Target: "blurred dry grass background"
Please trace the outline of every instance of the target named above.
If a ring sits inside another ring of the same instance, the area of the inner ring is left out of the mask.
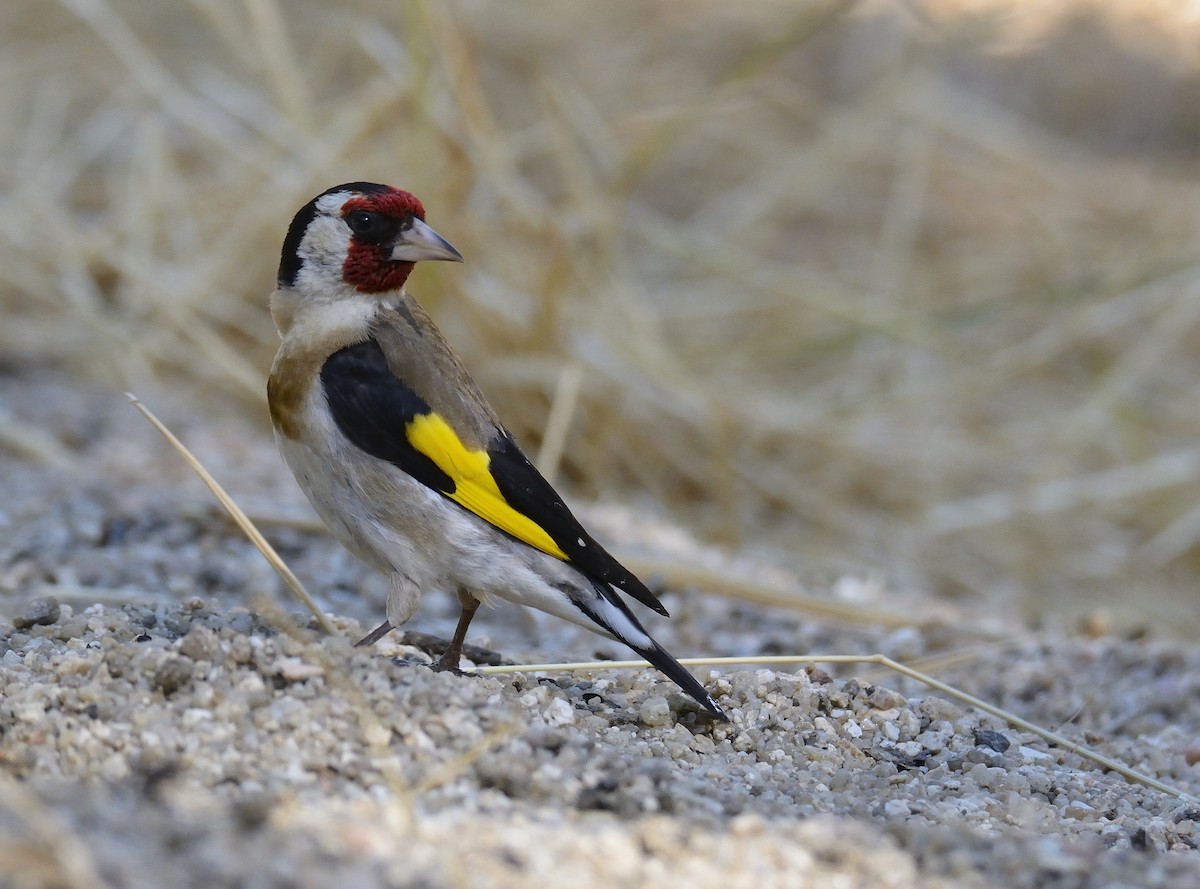
[[[563,372],[577,366],[583,381],[560,474],[575,497],[617,499],[667,511],[709,540],[758,549],[816,576],[875,573],[890,584],[1033,620],[1111,609],[1118,624],[1192,633],[1200,626],[1200,184],[1196,148],[1200,125],[1200,13],[1181,2],[858,2],[562,2],[235,0],[8,0],[0,6],[0,385],[50,367],[118,389],[157,379],[194,381],[195,410],[263,416],[263,380],[277,340],[265,307],[287,221],[311,195],[341,180],[372,179],[408,187],[425,201],[431,223],[468,256],[466,268],[419,268],[411,286],[439,319],[519,438],[536,448]]]

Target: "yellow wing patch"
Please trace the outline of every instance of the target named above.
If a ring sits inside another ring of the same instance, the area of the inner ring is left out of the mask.
[[[429,458],[456,483],[456,490],[449,497],[494,526],[531,546],[560,559],[567,560],[567,556],[541,526],[508,504],[501,493],[490,471],[490,458],[486,451],[469,450],[442,417],[430,412],[416,416],[406,427],[407,438],[414,448]]]

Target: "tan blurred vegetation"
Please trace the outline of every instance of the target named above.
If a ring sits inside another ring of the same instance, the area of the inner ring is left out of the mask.
[[[263,412],[263,381],[277,338],[264,306],[290,215],[313,194],[342,180],[373,179],[408,187],[424,200],[431,223],[468,256],[466,268],[420,268],[412,280],[520,439],[536,447],[564,367],[584,372],[561,472],[574,495],[654,505],[725,545],[758,547],[817,576],[876,573],[889,583],[1032,619],[1110,608],[1122,624],[1194,631],[1199,626],[1200,510],[1200,178],[1196,167],[1200,111],[1199,28],[1178,3],[754,2],[319,2],[315,0],[9,0],[0,6],[0,367],[10,385],[47,366],[119,389],[157,378],[195,381],[196,410]]]

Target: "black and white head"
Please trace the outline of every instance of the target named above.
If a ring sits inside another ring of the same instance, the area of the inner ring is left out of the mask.
[[[283,244],[278,279],[279,290],[295,290],[326,294],[347,287],[364,294],[380,294],[401,290],[417,260],[463,261],[460,252],[424,222],[425,210],[418,198],[408,192],[382,184],[357,182],[336,186],[315,197],[295,215]]]

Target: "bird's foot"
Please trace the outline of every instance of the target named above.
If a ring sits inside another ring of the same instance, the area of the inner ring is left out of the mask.
[[[461,648],[456,648],[452,646],[447,648],[440,658],[431,664],[431,668],[438,672],[449,672],[455,675],[464,675],[461,669]]]

